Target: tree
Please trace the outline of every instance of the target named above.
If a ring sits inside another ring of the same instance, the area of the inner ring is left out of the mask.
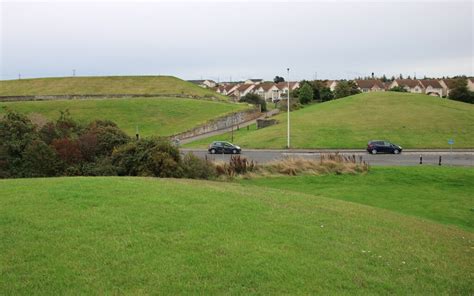
[[[54,150],[40,139],[31,142],[25,149],[23,153],[22,162],[22,177],[49,177],[58,175],[61,171],[61,167],[60,162]]]
[[[300,88],[299,93],[299,99],[301,104],[307,104],[312,101],[313,97],[313,90],[310,84],[308,83],[304,83],[302,87]]]
[[[320,95],[321,99],[323,102],[331,100],[334,98],[334,94],[333,93],[329,87],[323,87],[320,91]]]
[[[354,81],[340,81],[336,86],[334,94],[335,98],[340,98],[360,93],[360,91]]]
[[[470,103],[474,103],[474,93],[469,91],[467,86],[468,84],[467,79],[463,78],[459,78],[455,80],[453,84],[455,86],[450,90],[449,94],[449,98],[453,100],[455,100]]]
[[[285,79],[284,78],[279,76],[275,76],[274,81],[273,79],[274,83],[286,82],[285,81]]]
[[[239,100],[241,102],[245,102],[256,105],[260,105],[261,106],[261,110],[262,112],[266,112],[267,110],[266,102],[263,98],[256,94],[248,93]]]
[[[174,177],[179,177],[182,175],[181,158],[178,148],[173,145],[166,139],[160,138],[156,139],[144,139],[126,144],[113,151],[111,159],[112,163],[117,169],[118,175],[141,176]]]
[[[381,79],[381,81],[385,83],[386,82],[388,82],[388,80],[385,74],[384,73]]]

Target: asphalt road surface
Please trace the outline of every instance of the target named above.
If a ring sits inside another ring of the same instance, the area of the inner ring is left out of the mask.
[[[263,163],[287,157],[300,157],[314,159],[319,159],[321,154],[334,153],[339,152],[339,154],[351,155],[355,155],[358,161],[361,155],[363,161],[367,162],[371,165],[379,166],[411,166],[420,165],[420,156],[422,156],[422,165],[439,165],[439,159],[441,155],[441,165],[474,166],[474,149],[463,150],[450,152],[449,150],[407,150],[398,155],[388,154],[381,154],[373,155],[369,154],[364,150],[292,150],[243,150],[241,155],[252,161],[253,160],[259,163]],[[231,155],[227,154],[224,155],[220,154],[211,155],[205,149],[181,149],[182,153],[187,153],[191,152],[196,155],[203,158],[207,157],[209,160],[220,161],[229,161]]]

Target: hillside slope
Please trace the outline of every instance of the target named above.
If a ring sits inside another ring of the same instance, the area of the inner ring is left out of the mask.
[[[0,292],[5,295],[58,294],[154,294],[255,294],[472,294],[472,249],[473,233],[371,207],[299,193],[217,182],[143,178],[64,178],[0,180]]]
[[[309,106],[291,113],[291,144],[293,148],[365,148],[369,140],[378,139],[385,139],[396,143],[405,148],[449,148],[448,139],[454,139],[455,143],[454,148],[474,148],[474,105],[450,100],[423,95],[391,92],[380,92],[376,93],[366,93]],[[279,124],[264,129],[247,131],[242,129],[234,135],[234,142],[246,148],[284,148],[286,144],[286,114],[282,114],[277,117]],[[211,139],[206,139],[189,145],[196,147],[204,147]],[[230,135],[223,135],[212,139],[229,139]]]
[[[141,136],[166,136],[185,131],[220,116],[249,108],[244,104],[235,104],[226,102],[178,98],[161,98],[98,99],[80,100],[27,101],[13,102],[0,102],[0,115],[5,112],[5,107],[10,109],[26,114],[36,123],[59,118],[61,110],[69,110],[72,118],[83,123],[88,123],[96,119],[107,119],[115,122],[130,135],[134,135],[137,127]]]
[[[211,90],[205,89],[191,83],[172,76],[101,76],[96,77],[75,77],[45,78],[12,80],[0,81],[0,96],[22,96],[45,95],[102,95],[125,94],[160,95],[182,95],[199,97],[218,98],[223,99],[224,97]]]

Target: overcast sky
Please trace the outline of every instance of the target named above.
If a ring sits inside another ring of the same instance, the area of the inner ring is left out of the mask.
[[[437,76],[462,74],[473,75],[474,60],[473,21],[473,2],[390,1],[348,2],[219,2],[125,2],[103,1],[98,3],[88,2],[20,2],[4,1],[0,4],[1,14],[1,34],[0,69],[1,79],[17,79],[20,72],[23,78],[34,77],[70,76],[74,68],[79,76],[98,75],[172,75],[185,79],[208,78],[223,81],[250,78],[272,79],[275,75],[286,76],[286,67],[290,68],[291,79],[311,79],[315,77],[322,79],[351,78],[368,75],[372,72],[376,74],[398,75]]]

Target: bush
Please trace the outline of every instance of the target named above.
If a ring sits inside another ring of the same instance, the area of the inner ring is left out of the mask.
[[[56,139],[50,144],[55,150],[60,159],[66,164],[71,165],[76,164],[83,160],[82,154],[80,148],[78,140],[74,140],[67,138],[61,139]]]
[[[307,83],[304,83],[302,87],[299,90],[299,100],[301,104],[307,104],[311,102],[313,98],[313,91],[312,87]]]
[[[450,99],[468,103],[474,103],[474,92],[470,92],[468,88],[468,83],[466,78],[457,78],[454,82],[454,86],[452,90],[449,93],[449,97]]]
[[[399,86],[395,86],[391,88],[390,87],[389,91],[396,92],[406,92],[408,91],[404,88]]]
[[[44,142],[40,140],[34,140],[27,146],[23,153],[22,162],[23,169],[22,170],[22,177],[47,177],[56,176],[61,173],[61,165],[59,160],[54,150]]]
[[[245,102],[256,105],[260,105],[261,107],[261,111],[266,113],[267,109],[266,101],[258,95],[249,93],[250,94],[247,94],[239,100],[241,101],[239,102]]]
[[[191,153],[189,153],[184,156],[182,163],[183,178],[196,179],[210,179],[216,177],[216,172],[214,167],[212,163],[211,163],[206,159],[202,159],[198,157]]]
[[[166,139],[160,138],[156,139],[144,139],[126,144],[113,151],[111,160],[113,165],[117,168],[117,172],[119,175],[142,176],[171,177],[182,177],[181,157],[178,148],[174,146]]]

